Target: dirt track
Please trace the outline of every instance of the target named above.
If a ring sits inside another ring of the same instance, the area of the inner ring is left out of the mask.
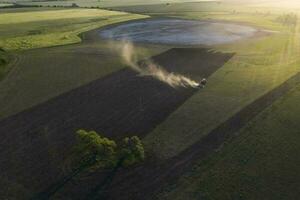
[[[8,186],[17,184],[25,187],[24,192],[35,193],[43,190],[58,180],[63,174],[62,167],[65,157],[74,141],[74,132],[81,128],[92,129],[111,137],[120,138],[129,135],[138,135],[142,137],[154,128],[196,91],[195,89],[189,89],[181,88],[175,89],[151,77],[141,77],[129,69],[125,68],[108,76],[55,98],[35,107],[3,120],[0,123],[0,175],[3,180],[9,180]],[[184,74],[193,74],[193,78],[197,79],[209,76],[231,58],[234,54],[226,54],[211,52],[205,49],[172,49],[152,59],[172,72],[184,72]]]

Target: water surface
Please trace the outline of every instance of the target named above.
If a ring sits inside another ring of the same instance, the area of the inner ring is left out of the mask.
[[[213,22],[178,19],[148,19],[148,20],[128,22],[128,23],[111,27],[100,31],[100,36],[104,38],[118,40],[127,39],[134,42],[167,44],[188,45],[213,45],[233,42],[239,40],[251,37],[258,31],[255,28],[244,25],[240,25],[232,23]]]

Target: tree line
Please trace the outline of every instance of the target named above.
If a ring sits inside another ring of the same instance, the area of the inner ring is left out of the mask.
[[[69,157],[71,165],[71,172],[59,181],[42,192],[33,197],[34,200],[42,200],[49,199],[60,190],[69,182],[83,172],[92,172],[103,169],[110,169],[110,173],[92,189],[87,198],[90,200],[95,198],[99,198],[99,196],[103,195],[103,192],[112,180],[119,168],[128,168],[144,161],[145,157],[145,153],[143,145],[138,136],[126,137],[118,143],[113,140],[103,136],[95,131],[78,130],[76,133],[76,142]]]

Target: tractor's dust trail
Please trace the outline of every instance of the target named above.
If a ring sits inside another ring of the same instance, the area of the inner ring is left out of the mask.
[[[177,87],[190,87],[195,88],[199,87],[199,83],[183,75],[174,73],[173,72],[169,72],[162,67],[154,63],[153,61],[149,60],[145,61],[140,64],[137,59],[137,52],[135,49],[133,44],[129,41],[122,41],[122,47],[120,48],[121,54],[122,57],[126,65],[127,65],[137,72],[142,76],[151,76],[161,81],[166,83],[172,87],[176,88]]]

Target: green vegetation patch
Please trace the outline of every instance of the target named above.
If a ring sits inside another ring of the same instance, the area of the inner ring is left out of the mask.
[[[141,6],[145,5],[162,4],[172,4],[188,2],[196,2],[211,1],[209,0],[158,0],[147,1],[141,0],[67,0],[55,1],[51,0],[45,1],[30,1],[18,0],[18,4],[19,3],[23,5],[32,5],[53,6],[72,6],[72,4],[75,4],[81,7],[89,7],[98,8],[96,7],[105,8],[109,7],[126,6],[132,6],[136,5]]]
[[[110,11],[97,9],[60,9],[54,10],[52,9],[48,10],[37,8],[32,8],[32,11],[20,12],[9,12],[0,14],[0,46],[7,50],[20,50],[44,47],[68,44],[79,42],[82,40],[77,35],[81,33],[110,24],[130,20],[148,17],[143,15],[131,14],[123,12]]]
[[[13,4],[7,3],[1,3],[0,1],[0,8],[8,7],[13,6]]]
[[[222,199],[226,200],[239,199],[270,199],[274,200],[289,199],[297,199],[300,195],[299,191],[300,183],[300,161],[299,157],[300,151],[300,137],[299,133],[300,109],[297,105],[300,100],[300,84],[291,91],[258,116],[239,132],[238,137],[224,146],[218,153],[216,153],[204,162],[199,162],[192,171],[182,178],[180,180],[175,189],[162,195],[161,199],[187,199],[197,199],[201,197],[205,199]]]

